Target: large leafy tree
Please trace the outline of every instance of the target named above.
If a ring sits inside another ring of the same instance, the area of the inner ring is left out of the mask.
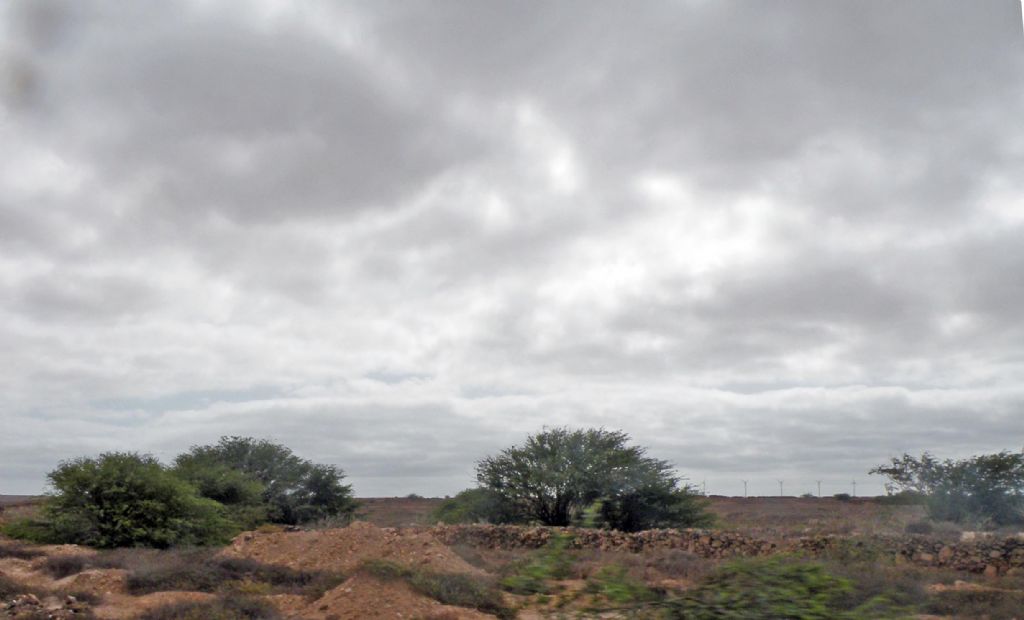
[[[958,522],[991,523],[995,525],[1024,524],[1024,453],[1003,452],[957,460],[939,460],[927,453],[915,457],[905,454],[899,458],[893,458],[889,464],[873,468],[870,473],[883,475],[889,479],[888,488],[893,491],[918,493],[925,496],[930,516],[935,519]]]
[[[200,497],[192,485],[171,474],[153,456],[130,453],[107,453],[95,458],[81,458],[61,463],[48,477],[54,491],[44,507],[43,518],[36,531],[51,542],[72,543],[101,547],[145,546],[164,547],[175,545],[213,544],[225,542],[236,531],[232,522],[226,518],[222,505],[213,500]]]
[[[356,504],[352,497],[351,487],[343,483],[344,473],[336,466],[318,465],[297,456],[288,447],[265,440],[236,436],[221,438],[218,444],[192,447],[188,452],[178,456],[175,462],[175,470],[183,477],[197,484],[204,493],[231,506],[246,505],[251,499],[253,487],[245,485],[246,480],[259,484],[262,507],[271,522],[290,524],[304,523],[327,517],[348,516],[354,511]],[[223,495],[228,491],[236,500],[232,501]],[[234,471],[235,479],[227,476]]]
[[[670,463],[647,456],[645,448],[629,444],[630,437],[623,432],[600,429],[573,430],[566,428],[552,428],[528,437],[523,445],[510,447],[477,463],[477,478],[479,485],[500,498],[503,509],[520,521],[562,526],[584,521],[585,513],[594,524],[632,531],[654,527],[676,527],[700,525],[709,521],[701,501],[674,473]]]

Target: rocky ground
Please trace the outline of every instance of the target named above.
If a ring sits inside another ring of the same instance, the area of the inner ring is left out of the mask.
[[[200,551],[125,550],[102,552],[75,546],[30,546],[0,537],[0,616],[27,618],[79,618],[146,619],[225,617],[337,619],[390,618],[447,620],[465,618],[627,617],[612,610],[622,602],[612,596],[637,585],[645,592],[681,592],[693,587],[718,564],[731,558],[801,554],[853,574],[878,566],[878,582],[908,581],[907,588],[917,591],[921,601],[942,597],[951,613],[920,617],[1024,618],[1024,538],[1012,535],[982,536],[943,531],[938,535],[908,535],[902,530],[921,516],[916,507],[897,507],[828,500],[742,500],[723,498],[712,504],[723,523],[746,528],[682,531],[656,530],[634,534],[568,529],[481,526],[434,526],[426,517],[438,501],[407,498],[365,502],[362,516],[390,526],[361,521],[342,529],[291,531],[270,527],[239,535],[228,548]],[[542,576],[540,584],[528,581],[542,563],[553,561],[550,550],[556,540],[565,540],[565,574]],[[213,613],[244,599],[249,607],[233,616]],[[614,589],[606,588],[607,574],[615,577]],[[520,580],[509,587],[510,576]]]

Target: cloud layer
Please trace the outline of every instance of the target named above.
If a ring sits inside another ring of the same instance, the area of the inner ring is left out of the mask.
[[[774,492],[778,477],[793,481],[786,490],[845,491],[856,476],[865,492],[880,491],[864,472],[894,453],[927,449],[949,457],[1021,447],[1024,421],[1024,124],[1024,43],[1019,2],[663,2],[629,6],[615,2],[309,3],[192,1],[141,4],[19,0],[0,8],[0,404],[0,492],[36,492],[59,459],[113,449],[144,450],[166,457],[224,434],[267,436],[348,472],[358,495],[450,494],[472,483],[473,462],[548,424],[622,428],[714,493]]]

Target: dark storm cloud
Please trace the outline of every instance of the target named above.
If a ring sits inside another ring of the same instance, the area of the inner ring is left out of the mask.
[[[267,436],[350,472],[358,494],[452,493],[472,482],[472,462],[548,424],[618,427],[719,492],[739,492],[738,479],[753,479],[755,492],[774,492],[775,478],[845,484],[891,454],[928,449],[950,457],[1003,448],[1021,431],[1024,332],[1017,319],[1024,296],[1024,130],[1024,41],[1019,2],[662,2],[633,5],[612,2],[306,3],[187,1],[125,6],[121,3],[19,0],[0,8],[0,392],[0,491],[35,492],[54,461],[77,454],[132,447],[169,459],[179,450],[229,434]]]

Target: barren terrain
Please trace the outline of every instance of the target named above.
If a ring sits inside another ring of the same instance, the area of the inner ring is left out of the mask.
[[[1024,544],[1011,537],[982,537],[974,541],[950,530],[926,537],[905,535],[906,526],[921,519],[921,507],[885,505],[869,499],[741,498],[714,497],[710,501],[719,523],[710,530],[674,532],[663,529],[629,535],[591,530],[482,526],[435,526],[429,516],[441,500],[416,498],[364,498],[357,522],[346,528],[291,531],[275,526],[241,534],[227,548],[206,550],[95,550],[74,546],[33,546],[0,537],[0,613],[22,618],[201,618],[228,613],[215,617],[322,619],[392,618],[457,619],[461,618],[638,617],[634,602],[691,590],[724,561],[747,556],[806,557],[825,564],[831,571],[859,579],[858,588],[896,588],[912,600],[915,610],[904,618],[1017,618],[1024,598]],[[1,519],[25,515],[33,506],[6,498]],[[544,575],[542,568],[556,561],[564,565],[561,575]],[[562,552],[551,551],[559,539],[569,541]]]

